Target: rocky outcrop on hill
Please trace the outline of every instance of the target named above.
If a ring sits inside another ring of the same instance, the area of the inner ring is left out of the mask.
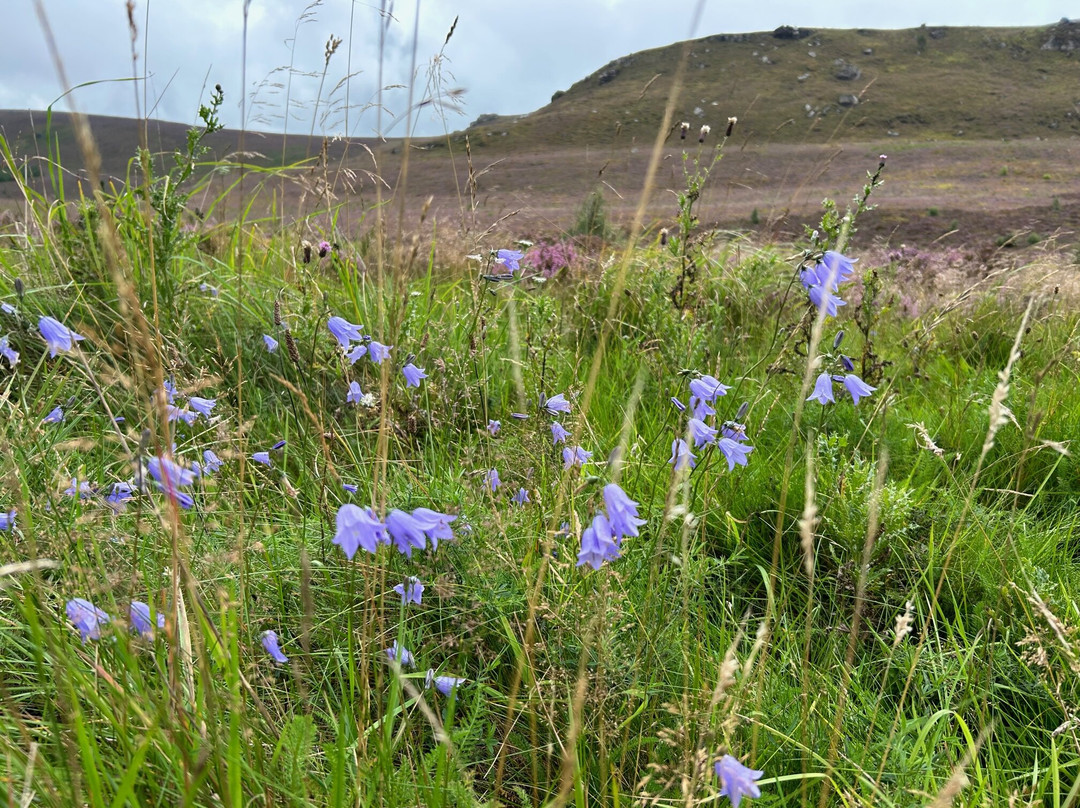
[[[1071,21],[1065,17],[1048,30],[1049,37],[1041,46],[1043,50],[1054,50],[1064,52],[1071,52],[1080,49],[1080,21]]]

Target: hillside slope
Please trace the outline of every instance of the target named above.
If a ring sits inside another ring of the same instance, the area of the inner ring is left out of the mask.
[[[1042,28],[923,28],[900,30],[833,30],[779,29],[775,32],[713,36],[629,55],[608,64],[554,97],[549,106],[517,118],[489,116],[469,129],[473,143],[609,143],[617,130],[619,139],[650,143],[656,133],[685,46],[688,52],[685,76],[675,119],[721,127],[729,115],[740,118],[740,136],[761,143],[793,143],[875,139],[888,136],[907,138],[1008,138],[1080,134],[1080,23],[1064,21]]]

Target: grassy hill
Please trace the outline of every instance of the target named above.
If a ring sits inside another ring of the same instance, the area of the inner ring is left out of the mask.
[[[922,28],[899,30],[805,30],[712,36],[628,55],[608,64],[554,97],[548,106],[518,118],[497,118],[470,129],[474,142],[549,143],[593,143],[609,141],[617,129],[620,138],[650,143],[659,125],[684,49],[688,58],[676,119],[718,127],[730,116],[739,116],[741,137],[756,141],[793,143],[876,139],[893,132],[901,138],[1010,138],[1080,134],[1080,23],[1063,22],[1041,28]]]

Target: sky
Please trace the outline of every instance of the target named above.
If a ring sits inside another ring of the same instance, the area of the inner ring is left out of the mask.
[[[433,135],[462,128],[483,113],[522,114],[546,105],[552,95],[627,53],[712,34],[768,31],[784,24],[810,28],[906,28],[921,25],[1048,26],[1070,13],[1069,3],[1046,0],[911,0],[903,3],[860,0],[740,2],[705,0],[696,18],[700,0],[336,0],[248,0],[246,78],[243,59],[244,0],[134,0],[136,55],[134,70],[126,0],[1,0],[6,36],[0,55],[0,109],[44,109],[64,94],[38,12],[44,10],[71,86],[90,83],[71,92],[77,107],[85,113],[134,116],[149,109],[152,117],[190,123],[216,83],[222,85],[226,100],[220,116],[227,127],[298,133],[402,136],[411,120],[413,134]],[[343,40],[327,59],[330,37]],[[384,89],[381,117],[377,114],[380,84]],[[449,42],[444,42],[454,20],[458,21]]]

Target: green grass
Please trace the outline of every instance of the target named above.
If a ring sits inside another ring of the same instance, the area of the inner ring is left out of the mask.
[[[464,805],[693,803],[718,793],[711,763],[726,752],[763,771],[761,805],[856,804],[923,805],[964,774],[963,803],[1065,805],[1080,787],[1075,719],[1080,466],[1059,448],[1080,430],[1076,308],[1049,290],[1035,300],[987,288],[960,301],[932,301],[919,320],[903,319],[898,297],[915,292],[894,267],[857,266],[861,279],[877,270],[882,289],[816,329],[787,244],[773,247],[682,233],[665,246],[599,247],[570,274],[548,281],[487,282],[466,259],[443,266],[430,259],[443,232],[381,249],[377,234],[358,245],[368,271],[341,256],[302,263],[295,229],[242,216],[184,240],[167,266],[155,261],[153,227],[133,189],[102,196],[78,218],[27,190],[40,235],[0,243],[0,299],[18,308],[0,320],[21,361],[0,377],[0,510],[17,509],[17,528],[1,534],[0,618],[0,748],[8,791],[54,805]],[[456,513],[456,540],[406,558],[385,547],[348,561],[333,542],[337,509],[348,501],[386,511],[427,507]],[[686,421],[669,399],[685,399],[691,372],[712,373],[733,389],[717,403],[721,422],[746,403],[750,464],[730,471],[716,449],[701,449],[693,473],[673,472],[667,458]],[[101,501],[114,482],[131,478],[138,459],[168,450],[190,461],[212,448],[226,464],[194,485],[195,507],[184,512],[150,492],[116,514]],[[648,521],[600,571],[575,568],[579,534],[602,505],[601,486],[617,480]],[[837,327],[848,332],[842,347],[877,391],[858,405],[806,403],[807,354],[829,353]],[[325,325],[336,313],[395,348],[388,363],[347,365]],[[584,469],[566,471],[537,400],[563,391],[574,405],[562,422],[594,457]],[[168,422],[160,387],[170,377],[182,394],[218,398],[213,421]],[[71,597],[86,597],[114,617],[98,640],[83,643],[63,612]],[[88,337],[76,351],[50,358],[35,326],[46,313]],[[126,617],[129,601],[146,601],[166,622],[151,640],[131,634]],[[411,574],[426,584],[423,606],[403,608],[391,588]],[[448,698],[423,686],[427,669],[467,678]],[[396,640],[416,653],[416,669],[388,665],[384,650]],[[399,371],[411,354],[430,376],[418,389],[405,388]],[[290,662],[276,666],[260,645],[263,632],[274,629]],[[988,442],[988,413],[998,389],[1010,413]],[[345,402],[350,379],[376,398],[372,408]],[[100,487],[85,501],[63,495],[74,478]],[[284,439],[269,468],[250,459]],[[494,467],[505,485],[493,494],[481,480]],[[60,425],[40,422],[58,404],[67,415]],[[509,501],[520,487],[531,493],[524,508]],[[919,444],[917,423],[939,449]],[[268,354],[263,333],[283,343]]]

